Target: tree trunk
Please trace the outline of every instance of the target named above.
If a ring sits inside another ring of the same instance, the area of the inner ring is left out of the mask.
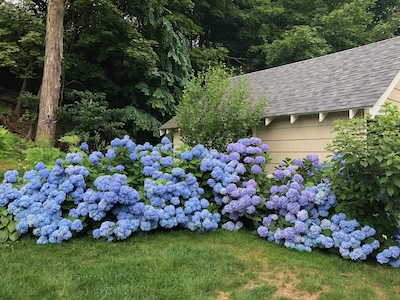
[[[61,83],[60,79],[61,75],[61,67],[63,51],[63,30],[64,8],[64,0],[49,0],[47,8],[46,31],[46,40],[44,64],[43,76],[40,95],[39,113],[36,137],[36,142],[43,138],[49,139],[51,143],[54,143],[56,127],[56,121],[57,117],[56,112],[60,96],[60,91]]]
[[[20,97],[25,90],[26,90],[27,82],[28,81],[27,77],[24,77],[22,85],[20,90],[19,97],[17,100],[17,103],[13,113],[13,115],[17,117],[18,119],[21,115],[22,105],[22,99],[21,101]]]
[[[29,130],[25,137],[25,138],[30,140],[32,139],[33,131],[33,124],[30,123],[29,126]]]

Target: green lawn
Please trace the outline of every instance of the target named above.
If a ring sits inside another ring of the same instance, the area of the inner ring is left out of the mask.
[[[400,270],[382,266],[374,263],[355,263],[346,261],[335,255],[321,252],[302,253],[267,242],[253,235],[249,231],[231,232],[220,230],[205,234],[198,234],[186,231],[159,232],[129,239],[125,242],[109,243],[88,238],[77,239],[60,245],[37,246],[34,239],[26,239],[19,242],[0,245],[0,299],[153,299],[216,299],[220,300],[231,299],[356,299],[400,299]]]

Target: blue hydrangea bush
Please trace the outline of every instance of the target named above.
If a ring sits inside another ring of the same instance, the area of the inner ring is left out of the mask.
[[[285,164],[273,172],[273,184],[270,189],[270,195],[265,204],[266,215],[257,229],[259,236],[277,244],[282,244],[289,248],[293,248],[300,251],[310,251],[314,248],[322,248],[339,254],[344,258],[356,261],[365,260],[369,257],[375,256],[379,263],[383,264],[387,263],[394,267],[398,267],[400,263],[399,245],[393,245],[384,250],[376,236],[376,230],[368,225],[363,226],[355,219],[350,219],[343,213],[334,213],[337,202],[336,195],[333,194],[328,180],[324,179],[318,184],[314,184],[315,177],[321,177],[321,171],[329,167],[324,163],[320,164],[317,155],[308,155],[305,160],[294,160],[292,164]]]
[[[310,155],[304,160],[298,159],[285,162],[269,176],[263,171],[269,160],[268,147],[257,138],[242,139],[227,146],[227,152],[221,153],[198,145],[191,149],[183,148],[174,153],[171,142],[165,137],[157,147],[147,143],[139,146],[127,136],[113,140],[105,153],[94,151],[90,153],[88,145],[83,143],[80,151],[67,154],[64,160],[58,159],[53,166],[47,167],[41,162],[21,176],[14,170],[6,172],[0,188],[0,207],[4,207],[17,223],[16,228],[20,234],[32,234],[37,237],[37,244],[60,243],[78,235],[89,234],[97,239],[103,238],[109,241],[122,240],[134,235],[155,230],[183,228],[199,232],[206,232],[220,227],[233,232],[247,225],[256,230],[260,237],[299,251],[311,251],[317,247],[335,252],[347,259],[358,261],[374,257],[380,263],[398,267],[400,263],[399,233],[395,242],[389,246],[380,242],[375,229],[367,224],[361,224],[355,219],[348,218],[344,213],[336,212],[337,198],[333,193],[329,182],[322,174],[330,166],[319,162],[317,155]]]
[[[241,200],[245,194],[252,196],[252,207],[247,210],[255,210],[255,205],[261,204],[260,197],[255,196],[255,181],[241,176],[249,170],[253,175],[259,175],[267,160],[266,146],[262,146],[263,150],[256,146],[262,142],[257,138],[240,140],[243,151],[226,155],[207,149],[200,145],[181,153],[174,153],[170,141],[166,138],[162,139],[161,144],[154,147],[148,143],[137,145],[127,135],[122,139],[114,139],[105,154],[95,151],[89,154],[88,144],[82,143],[82,152],[68,153],[64,161],[60,159],[49,169],[42,163],[38,163],[33,170],[26,172],[21,179],[17,171],[7,171],[1,188],[0,206],[7,206],[8,211],[18,221],[17,230],[23,234],[30,233],[38,237],[37,244],[58,243],[70,239],[75,234],[82,232],[90,232],[94,238],[105,238],[110,241],[125,239],[135,233],[145,232],[161,228],[169,229],[179,227],[202,232],[216,229],[221,220],[221,210],[231,202]],[[236,196],[228,196],[225,189],[233,183],[240,187]],[[248,158],[254,156],[253,162],[245,166],[239,161],[244,154]]]

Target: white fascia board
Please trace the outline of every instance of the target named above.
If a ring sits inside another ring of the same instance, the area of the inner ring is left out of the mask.
[[[368,117],[367,116],[367,114],[371,114],[372,107],[366,107],[362,110],[364,110],[364,118]]]
[[[374,116],[378,113],[382,106],[389,96],[394,89],[396,85],[400,80],[400,71],[399,71],[394,78],[386,90],[381,96],[374,106],[370,109],[370,112],[372,116]]]

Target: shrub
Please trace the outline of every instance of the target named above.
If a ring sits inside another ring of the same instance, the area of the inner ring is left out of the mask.
[[[25,170],[32,170],[37,162],[41,162],[48,166],[52,166],[56,159],[65,157],[65,153],[64,153],[57,148],[53,147],[51,143],[48,139],[42,138],[37,141],[35,145],[27,149],[22,151],[23,156],[24,154],[24,159],[22,163]]]
[[[0,188],[0,205],[3,215],[2,222],[7,223],[7,230],[0,228],[1,238],[14,239],[19,236],[10,232],[15,229],[22,234],[31,233],[38,237],[37,244],[60,243],[80,233],[89,233],[95,238],[104,238],[109,241],[125,239],[133,235],[158,229],[185,228],[199,232],[213,230],[220,226],[228,230],[238,230],[245,224],[256,230],[260,236],[276,243],[302,251],[310,251],[317,247],[328,249],[339,254],[345,258],[357,261],[375,257],[379,263],[400,267],[399,227],[393,245],[389,246],[379,242],[375,228],[343,213],[334,213],[337,200],[328,180],[322,177],[326,164],[320,164],[317,156],[311,155],[303,160],[294,160],[283,165],[268,177],[262,170],[269,159],[267,154],[268,148],[257,138],[243,139],[228,145],[226,154],[198,145],[181,153],[173,153],[171,142],[165,137],[157,147],[150,144],[137,145],[128,137],[113,139],[106,153],[95,151],[89,154],[87,144],[83,143],[78,151],[67,154],[64,160],[58,159],[51,169],[39,162],[21,178],[16,170],[6,172]],[[315,178],[322,178],[321,182],[315,184]]]
[[[335,128],[337,135],[334,141],[328,148],[335,154],[332,160],[332,166],[329,176],[332,182],[333,191],[338,195],[338,205],[335,209],[339,212],[344,212],[352,218],[357,218],[361,223],[373,226],[377,231],[379,240],[386,245],[392,245],[396,235],[396,231],[400,221],[400,204],[398,200],[400,196],[400,157],[398,153],[400,146],[400,113],[394,105],[386,104],[376,117],[369,115],[364,119],[354,119],[346,123],[342,121],[337,121]]]
[[[64,94],[67,100],[74,103],[62,106],[59,110],[59,118],[63,126],[68,132],[69,135],[78,135],[82,140],[86,140],[91,142],[95,139],[93,134],[98,133],[101,137],[102,140],[109,140],[115,136],[118,136],[125,133],[123,129],[124,123],[118,120],[118,110],[109,108],[109,104],[106,100],[106,94],[102,93],[95,93],[88,91],[79,91],[73,90]]]
[[[209,149],[214,148],[221,152],[225,150],[226,145],[248,135],[261,119],[266,105],[264,99],[251,99],[249,88],[245,80],[241,77],[230,78],[233,74],[233,69],[228,69],[224,66],[217,66],[198,73],[198,76],[193,76],[190,82],[184,91],[183,98],[177,108],[176,118],[183,141],[190,146],[194,146],[197,144],[202,144]]]
[[[329,250],[338,253],[345,258],[356,260],[364,260],[380,247],[380,243],[374,237],[377,231],[369,226],[363,226],[355,219],[350,219],[343,213],[336,215],[333,208],[337,205],[336,196],[332,191],[329,182],[325,179],[319,184],[308,186],[304,185],[311,182],[309,178],[315,177],[318,172],[327,166],[320,164],[317,156],[311,155],[303,160],[295,160],[296,165],[287,164],[274,172],[274,184],[270,189],[270,196],[265,205],[266,213],[257,231],[260,236],[279,244],[283,244],[287,247],[302,251],[310,251],[317,247]]]

